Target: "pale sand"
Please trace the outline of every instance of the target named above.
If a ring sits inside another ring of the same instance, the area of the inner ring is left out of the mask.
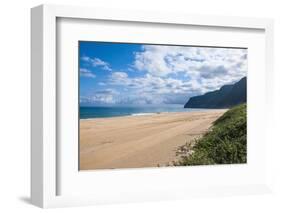
[[[213,122],[227,110],[208,110],[210,111],[192,112],[167,113],[139,116],[132,116],[109,118],[101,118],[89,120],[80,120],[80,170],[119,168],[128,168],[155,167],[159,165],[165,165],[176,159],[176,151],[179,146],[188,143],[196,137],[200,136],[209,129]]]

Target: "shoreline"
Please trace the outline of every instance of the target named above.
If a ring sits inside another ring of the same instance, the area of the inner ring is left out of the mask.
[[[117,168],[132,168],[155,167],[168,164],[177,158],[176,153],[176,149],[180,146],[190,142],[203,134],[211,127],[212,123],[226,111],[226,109],[221,109],[215,110],[211,110],[180,112],[166,112],[156,113],[152,115],[110,117],[106,118],[80,119],[80,170],[106,169]]]
[[[186,113],[201,112],[209,111],[224,110],[228,110],[228,108],[223,108],[221,109],[195,109],[191,111],[174,111],[170,112],[166,111],[160,112],[150,112],[144,113],[146,112],[140,113],[135,113],[127,115],[120,115],[104,117],[99,117],[83,118],[79,118],[80,121],[94,120],[99,119],[110,119],[124,117],[129,117],[150,116],[164,114],[182,113]]]

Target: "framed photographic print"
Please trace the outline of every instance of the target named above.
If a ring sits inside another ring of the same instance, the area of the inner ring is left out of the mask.
[[[160,200],[204,196],[263,193],[270,192],[270,125],[272,101],[270,93],[272,87],[273,69],[273,22],[269,19],[204,16],[152,13],[139,11],[105,10],[90,8],[44,5],[32,9],[32,128],[31,197],[34,204],[43,207],[85,205],[101,203],[136,202],[147,200]]]
[[[148,44],[79,41],[79,90],[79,118],[79,169],[83,170],[175,166],[198,165],[229,164],[247,163],[246,87],[247,79],[247,48],[187,46]],[[214,129],[208,132],[212,123]],[[204,135],[200,140],[195,138]]]

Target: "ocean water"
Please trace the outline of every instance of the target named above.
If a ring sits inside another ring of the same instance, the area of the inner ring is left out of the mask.
[[[89,107],[81,106],[80,109],[80,119],[102,118],[112,117],[125,116],[138,116],[152,114],[167,112],[185,112],[196,111],[205,110],[203,109],[195,109],[183,108],[183,106],[177,106],[157,107],[99,107]]]

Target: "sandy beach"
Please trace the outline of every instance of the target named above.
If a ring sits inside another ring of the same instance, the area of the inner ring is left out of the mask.
[[[80,170],[104,169],[117,168],[129,168],[154,167],[168,164],[176,159],[176,151],[178,147],[187,143],[200,136],[208,130],[214,121],[227,110],[207,110],[209,111],[189,112],[165,113],[149,115],[116,117],[112,118],[99,118],[88,120],[80,120]]]

